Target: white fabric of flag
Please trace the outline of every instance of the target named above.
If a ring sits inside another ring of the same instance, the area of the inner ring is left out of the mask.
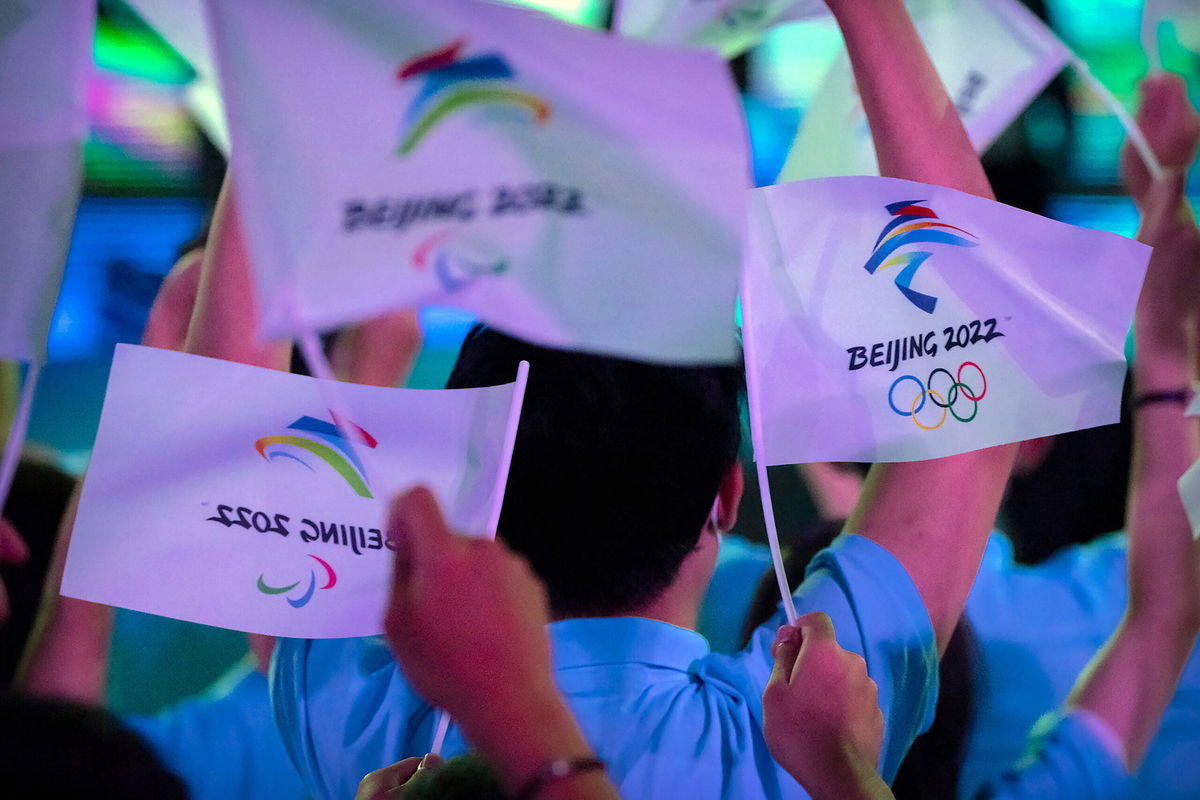
[[[204,9],[201,0],[125,0],[129,5],[173,48],[191,65],[197,75],[184,91],[184,102],[198,124],[221,153],[229,155],[229,141],[222,100],[216,85],[216,71]]]
[[[716,54],[619,39],[518,8],[468,0],[368,0],[349,6],[335,0],[210,0],[210,22],[230,127],[234,180],[257,280],[266,336],[291,335],[304,328],[333,326],[401,306],[456,305],[515,335],[547,345],[673,363],[730,362],[736,355],[733,334],[738,255],[749,176],[744,122],[727,67]]]
[[[1050,29],[1017,0],[917,0],[910,4],[915,25],[976,150],[983,152],[1072,58],[1071,52]],[[847,54],[843,51],[829,68],[804,116],[778,182],[847,175],[878,175],[878,167],[871,134]]]
[[[1197,462],[1181,477],[1178,484],[1181,498],[1192,528],[1194,538],[1200,540],[1200,462]],[[1200,394],[1196,394],[1187,410],[1188,416],[1200,416]]]
[[[499,491],[498,476],[515,385],[463,390],[421,391],[338,384],[356,418],[336,427],[314,378],[150,348],[119,344],[114,357],[105,404],[71,542],[62,591],[68,596],[220,627],[274,635],[316,638],[380,634],[394,555],[388,543],[385,518],[388,502],[396,493],[419,483],[435,491],[455,530],[484,534]]]
[[[758,408],[763,450],[755,455],[769,464],[827,461],[905,461],[931,459],[1117,421],[1126,366],[1123,348],[1151,248],[1125,237],[1071,226],[944,187],[884,178],[820,178],[753,191],[742,295],[752,413]]]
[[[95,0],[10,0],[0,5],[0,187],[0,229],[4,246],[0,258],[0,358],[43,361],[50,323],[59,288],[80,191],[82,175],[81,144],[87,129],[85,93],[91,58],[95,13]]]
[[[824,0],[614,0],[614,27],[621,34],[666,44],[691,45],[712,48],[727,58],[736,56],[756,45],[772,27],[783,23],[829,14]]]

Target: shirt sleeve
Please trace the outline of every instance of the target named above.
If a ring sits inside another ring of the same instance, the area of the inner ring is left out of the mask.
[[[858,535],[842,535],[812,560],[805,579],[793,595],[799,615],[818,610],[831,616],[839,645],[863,656],[870,676],[878,686],[879,704],[886,721],[879,773],[890,783],[914,739],[931,724],[937,700],[938,678],[935,634],[923,601],[905,568],[884,548]],[[770,650],[777,628],[786,621],[782,609],[758,628],[740,658],[755,677],[757,694],[746,693],[748,702],[757,703],[756,712],[761,716],[761,694],[774,664]]]
[[[225,681],[208,695],[191,699],[154,716],[127,716],[122,719],[126,725],[146,739],[167,767],[184,781],[193,800],[224,800],[235,797],[250,800],[302,800],[307,794],[287,757],[270,713],[266,677],[252,668],[247,668],[229,683]]]
[[[1094,714],[1080,710],[1068,712],[1054,712],[1043,716],[1031,731],[1027,751],[1020,761],[1000,776],[985,783],[975,794],[972,800],[1032,800],[1049,797],[1086,797],[1095,800],[1119,800],[1133,797],[1134,781],[1124,767],[1119,740],[1108,724]]]

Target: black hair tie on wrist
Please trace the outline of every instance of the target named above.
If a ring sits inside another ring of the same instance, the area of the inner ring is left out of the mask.
[[[1177,403],[1185,405],[1189,402],[1193,393],[1190,389],[1180,388],[1182,389],[1146,392],[1135,397],[1132,405],[1135,410],[1151,404],[1168,403]]]
[[[570,759],[554,759],[542,765],[515,796],[515,800],[532,800],[549,784],[560,779],[587,772],[606,769],[606,763],[594,757],[585,757]]]

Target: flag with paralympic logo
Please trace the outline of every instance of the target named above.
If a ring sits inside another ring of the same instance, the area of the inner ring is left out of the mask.
[[[477,0],[255,0],[206,0],[221,91],[228,111],[232,172],[268,337],[334,326],[403,306],[448,305],[468,310],[499,329],[544,345],[671,363],[731,362],[736,358],[735,323],[737,263],[749,178],[747,136],[737,95],[725,64],[715,53],[628,40],[562,22],[539,12]]]
[[[385,518],[390,498],[419,482],[433,489],[456,531],[485,535],[503,497],[506,461],[523,383],[459,390],[421,391],[338,384],[355,419],[344,419],[326,406],[317,379],[213,359],[132,345],[117,346],[103,411],[73,530],[61,591],[67,596],[234,630],[306,638],[331,638],[380,634],[394,556]]]
[[[742,294],[751,408],[763,431],[758,458],[772,464],[824,461],[921,461],[1117,421],[1125,369],[1124,344],[1151,249],[1126,237],[1075,227],[947,188],[887,178],[847,177],[798,181],[752,192]]]

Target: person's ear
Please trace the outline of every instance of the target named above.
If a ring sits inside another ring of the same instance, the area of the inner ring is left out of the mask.
[[[719,531],[724,532],[731,530],[736,524],[739,506],[744,489],[744,478],[740,462],[735,461],[728,469],[719,487],[715,511],[715,521]]]

